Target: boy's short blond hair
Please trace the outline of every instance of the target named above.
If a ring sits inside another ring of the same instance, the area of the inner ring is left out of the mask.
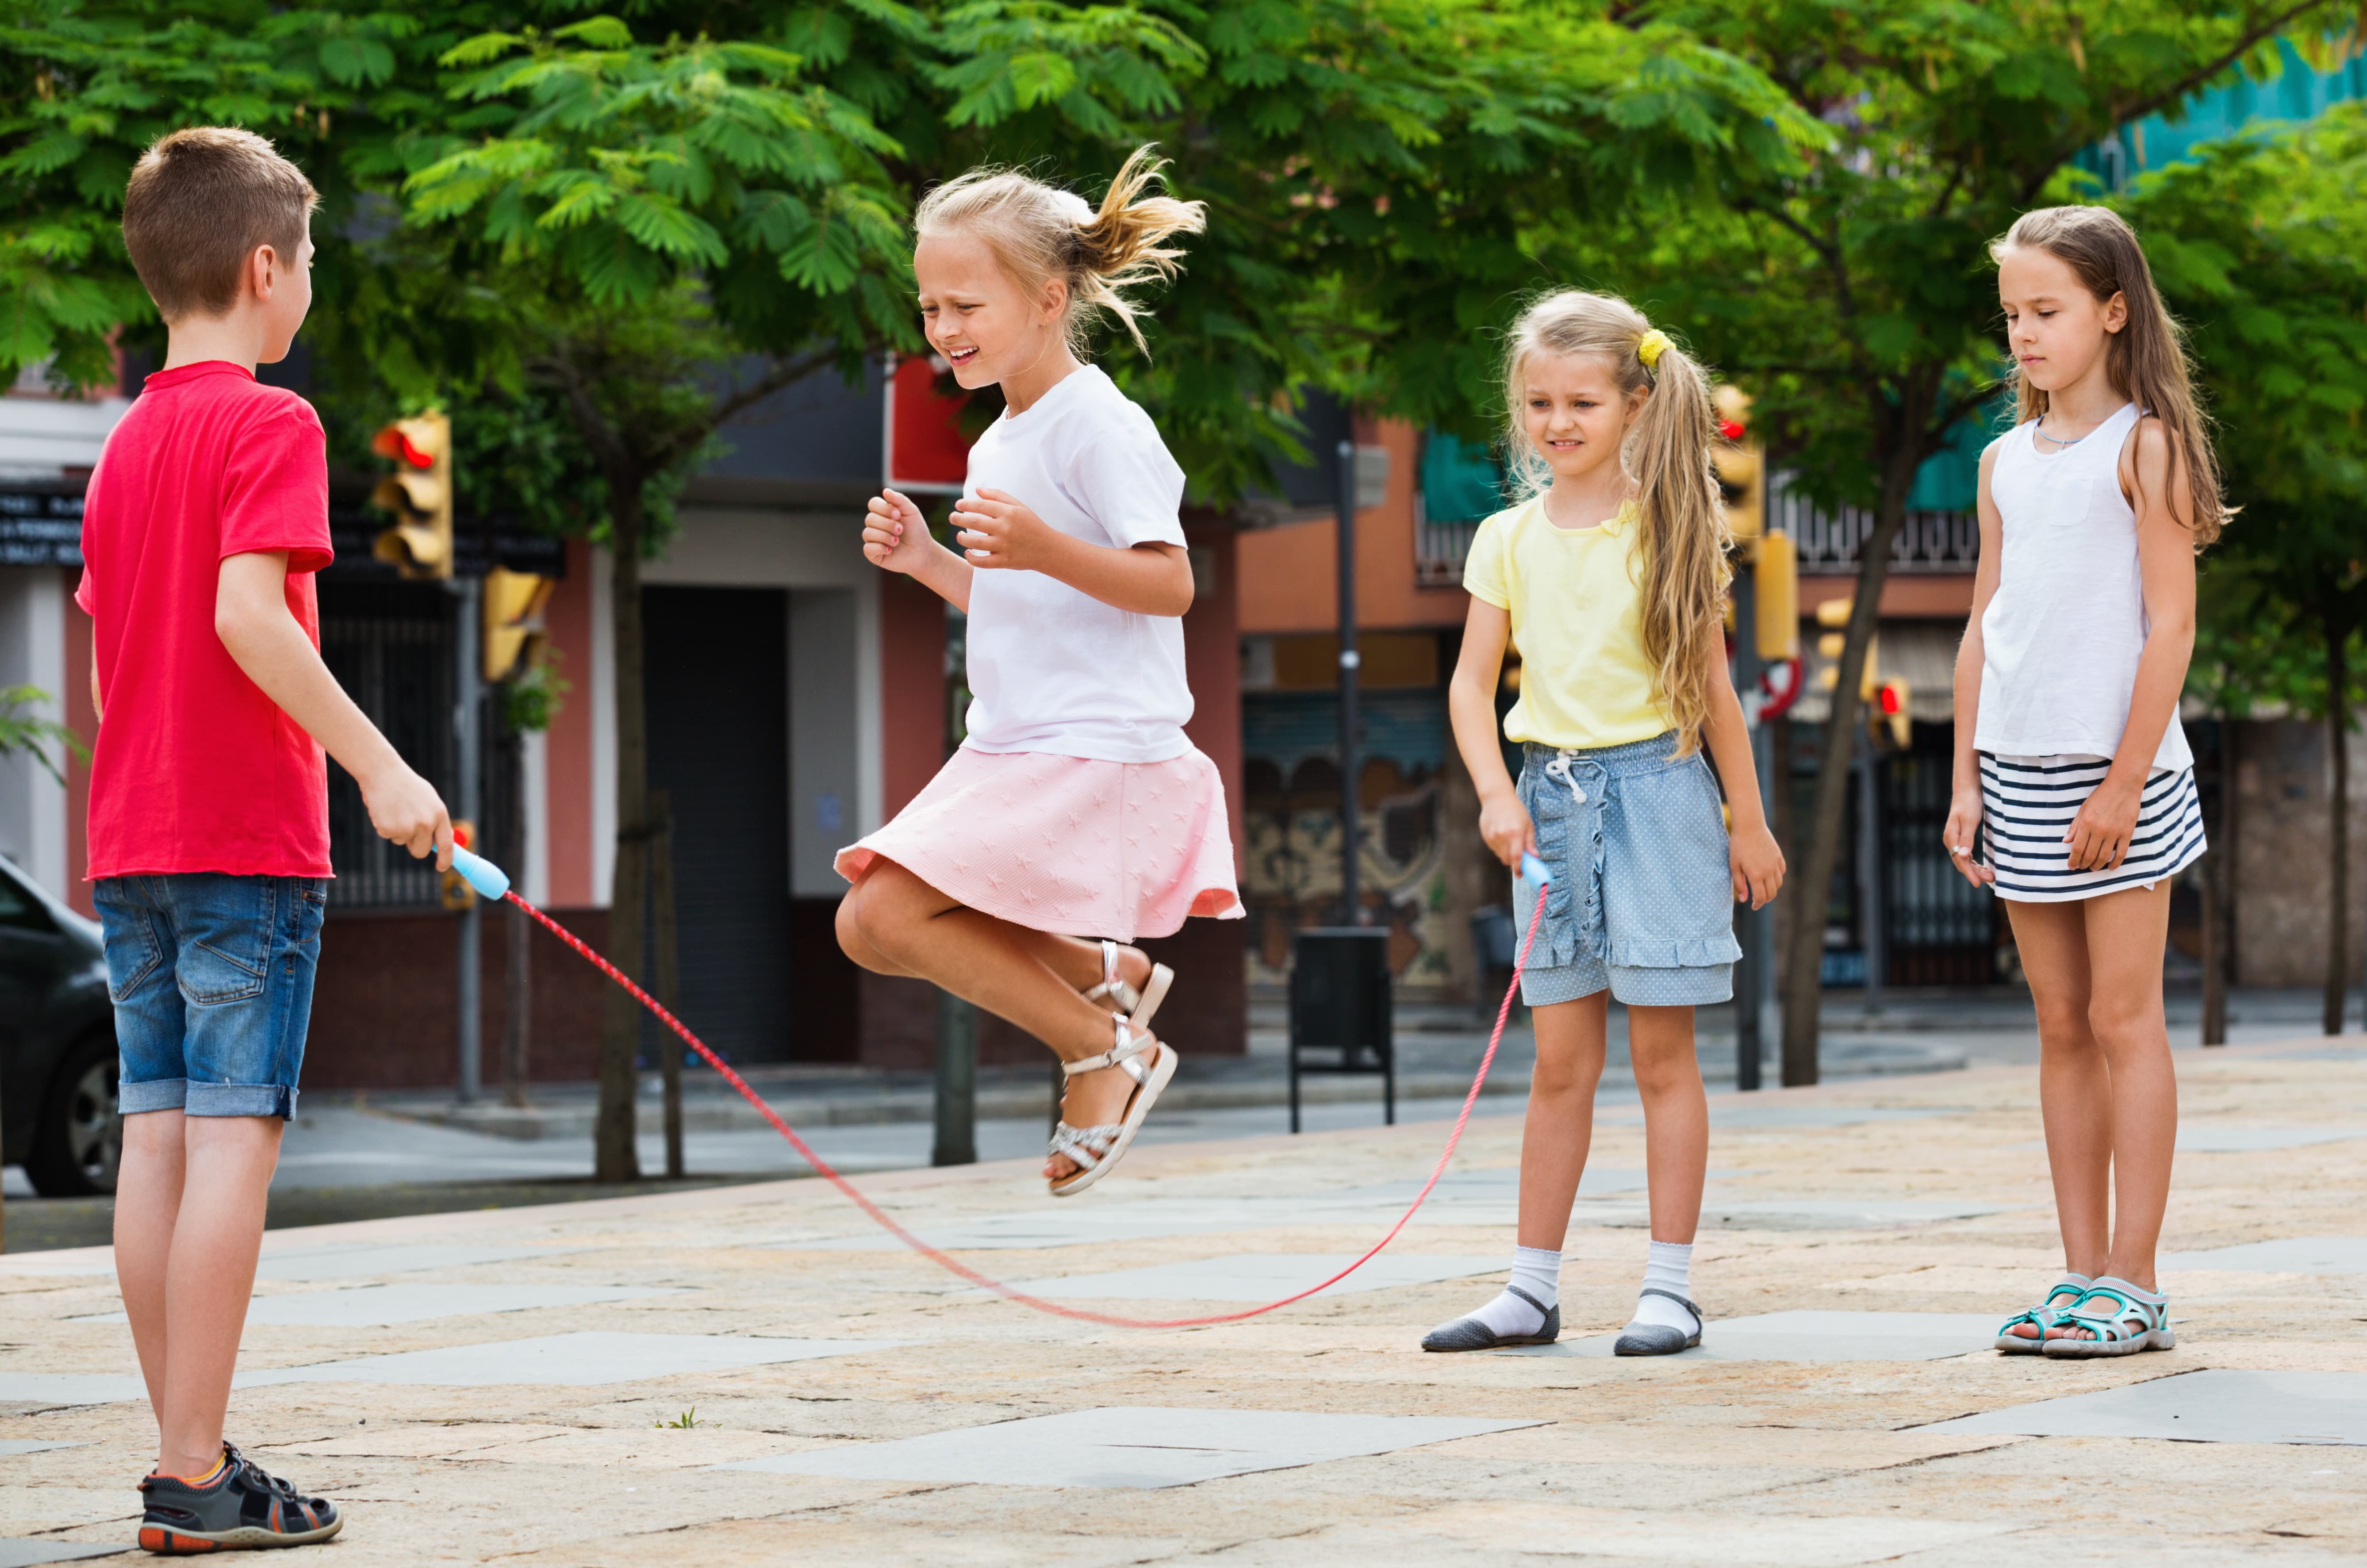
[[[300,251],[319,195],[302,172],[277,152],[271,141],[247,130],[224,127],[192,127],[170,133],[154,142],[133,168],[127,188],[122,220],[124,240],[140,278],[168,324],[192,315],[226,315],[238,299],[243,268],[256,247],[267,244],[291,266]]]

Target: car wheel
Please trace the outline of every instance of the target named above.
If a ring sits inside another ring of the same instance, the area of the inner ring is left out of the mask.
[[[118,1100],[119,1056],[113,1037],[104,1034],[86,1039],[67,1053],[42,1114],[26,1174],[43,1197],[89,1196],[114,1192],[122,1146]]]

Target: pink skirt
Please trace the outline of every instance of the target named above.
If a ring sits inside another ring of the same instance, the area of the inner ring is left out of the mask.
[[[934,888],[970,908],[1027,928],[1062,934],[1130,942],[1175,933],[1187,917],[1242,918],[1224,792],[1216,766],[1195,749],[1165,762],[1134,764],[1041,753],[988,753],[963,748],[889,823],[836,855],[835,868],[853,884],[879,858],[894,861]]]

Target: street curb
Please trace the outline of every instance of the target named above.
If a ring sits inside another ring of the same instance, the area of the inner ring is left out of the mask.
[[[597,1117],[591,1100],[516,1108],[486,1100],[465,1106],[447,1101],[407,1102],[371,1095],[360,1107],[388,1117],[522,1141],[589,1138]],[[934,1095],[928,1089],[893,1089],[865,1095],[767,1095],[767,1102],[791,1126],[817,1128],[929,1122],[934,1119]],[[1169,1088],[1161,1103],[1172,1111],[1279,1108],[1288,1103],[1287,1079],[1279,1076],[1240,1081],[1180,1082]],[[754,1108],[712,1081],[685,1097],[682,1120],[685,1132],[706,1133],[764,1130],[771,1125]],[[1962,1051],[1919,1050],[1870,1054],[1842,1064],[1841,1082],[1962,1070],[1967,1059]],[[1048,1083],[979,1086],[975,1112],[980,1120],[1050,1119],[1051,1099]],[[1299,1099],[1308,1105],[1375,1102],[1382,1098],[1377,1076],[1324,1076],[1302,1077]],[[1400,1100],[1461,1098],[1470,1089],[1468,1073],[1400,1072],[1396,1089]],[[1710,1085],[1732,1084],[1736,1066],[1729,1043],[1723,1053],[1704,1042],[1704,1080]],[[1526,1095],[1527,1074],[1499,1069],[1482,1089],[1486,1100]],[[663,1134],[663,1108],[646,1092],[637,1101],[637,1130],[641,1136]],[[1603,1080],[1612,1088],[1633,1081],[1627,1074],[1613,1070]],[[1779,1076],[1770,1061],[1769,1082]]]

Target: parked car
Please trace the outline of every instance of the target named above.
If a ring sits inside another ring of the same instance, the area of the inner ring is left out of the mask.
[[[0,856],[0,1163],[22,1164],[38,1192],[53,1198],[113,1192],[120,1152],[118,1088],[119,1060],[100,927],[54,897],[6,859]]]

